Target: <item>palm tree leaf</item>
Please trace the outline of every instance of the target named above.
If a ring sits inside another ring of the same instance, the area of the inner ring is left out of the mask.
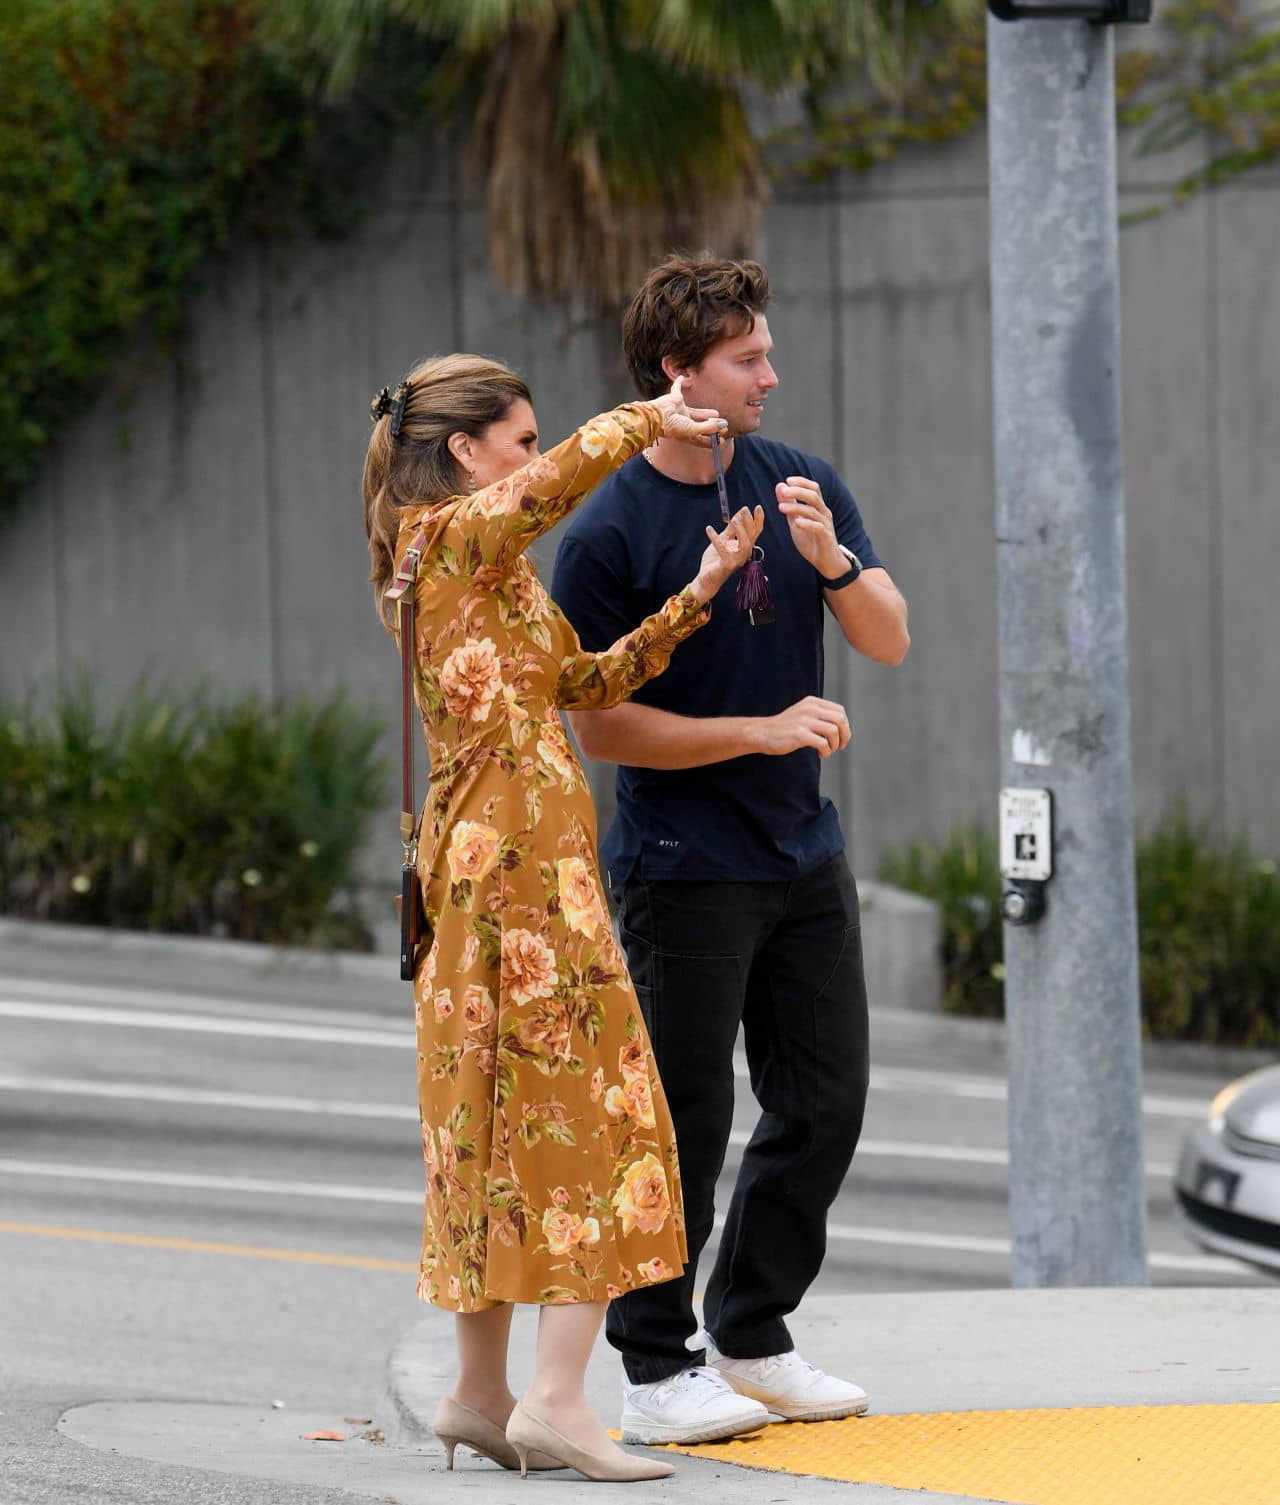
[[[545,295],[576,293],[592,306],[607,306],[625,297],[650,264],[673,245],[716,240],[727,254],[746,250],[757,220],[764,182],[738,98],[732,91],[674,77],[615,37],[604,52],[567,24],[552,32],[507,39],[493,59],[472,132],[475,165],[487,178],[494,259],[500,277],[518,290]]]
[[[352,78],[361,50],[394,22],[440,40],[443,51],[429,88],[438,116],[469,131],[471,159],[487,187],[492,255],[498,275],[514,289],[540,295],[579,294],[592,306],[608,306],[625,296],[654,260],[675,246],[713,246],[726,256],[750,251],[767,189],[759,145],[747,116],[745,87],[801,87],[811,102],[857,57],[877,76],[895,77],[913,32],[920,0],[915,0],[618,0],[291,0],[308,45],[332,58],[331,89]],[[941,9],[966,13],[980,9],[981,0],[937,0]]]

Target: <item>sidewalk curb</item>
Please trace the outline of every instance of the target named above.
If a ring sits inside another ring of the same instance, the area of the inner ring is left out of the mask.
[[[440,1343],[433,1344],[428,1330],[432,1324],[429,1317],[419,1316],[398,1340],[388,1358],[386,1368],[386,1409],[381,1418],[388,1446],[407,1448],[440,1447],[430,1425],[429,1406],[436,1397],[429,1388],[438,1383],[440,1396],[450,1390],[452,1370],[455,1362],[452,1344],[446,1345],[442,1354]],[[443,1357],[448,1371],[435,1375],[431,1359]]]
[[[0,917],[0,959],[10,946],[28,946],[36,950],[87,953],[98,951],[182,970],[184,962],[200,960],[227,963],[262,977],[349,978],[383,983],[397,980],[397,957],[388,953],[362,953],[279,946],[245,941],[162,935],[144,932]],[[918,1042],[922,1049],[957,1045],[988,1052],[994,1064],[1003,1062],[1005,1054],[1004,1020],[881,1007],[870,1009],[873,1056],[877,1036],[889,1034],[900,1040]],[[1266,1049],[1210,1045],[1197,1042],[1143,1040],[1143,1063],[1150,1069],[1202,1073],[1227,1079],[1278,1061],[1280,1052]]]
[[[386,1408],[381,1417],[386,1444],[395,1447],[416,1447],[432,1439],[424,1416],[420,1417],[408,1397],[409,1390],[415,1388],[411,1339],[418,1329],[416,1323],[400,1337],[388,1358],[386,1372]]]

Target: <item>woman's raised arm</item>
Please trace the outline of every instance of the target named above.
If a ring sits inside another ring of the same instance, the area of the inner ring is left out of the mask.
[[[555,447],[496,483],[461,499],[448,524],[452,545],[463,549],[459,564],[472,575],[486,567],[504,571],[518,554],[572,511],[602,479],[663,434],[702,443],[725,426],[715,410],[689,409],[682,396],[683,378],[678,378],[670,392],[652,401],[627,404],[596,416]]]

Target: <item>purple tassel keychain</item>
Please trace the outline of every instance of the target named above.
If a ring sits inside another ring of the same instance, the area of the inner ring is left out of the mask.
[[[754,627],[768,625],[776,619],[767,576],[763,568],[764,550],[756,544],[753,548],[751,558],[741,571],[736,593],[736,603],[739,610],[746,612],[750,623]],[[731,520],[722,456],[720,435],[712,434],[711,445],[716,487],[723,521],[727,526]]]

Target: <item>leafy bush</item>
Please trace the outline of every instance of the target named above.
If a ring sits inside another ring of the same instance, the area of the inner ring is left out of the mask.
[[[1146,1029],[1155,1038],[1188,1038],[1264,1047],[1280,1044],[1280,887],[1274,861],[1259,859],[1244,842],[1216,843],[1180,809],[1139,845],[1137,865],[1141,985]]]
[[[1275,861],[1259,859],[1243,841],[1221,843],[1178,806],[1137,843],[1139,957],[1143,1030],[1149,1037],[1264,1047],[1280,1044],[1280,882]],[[940,906],[943,932],[944,1007],[948,1012],[995,1017],[1003,1014],[1003,931],[997,903],[1001,887],[996,840],[993,834],[973,826],[956,832],[942,844],[917,843],[882,860],[877,877],[932,899]]]
[[[302,700],[271,707],[252,695],[219,705],[200,692],[177,698],[142,689],[115,715],[103,719],[87,689],[63,693],[47,716],[31,707],[0,706],[0,910],[12,915],[154,931],[195,933],[282,943],[370,948],[371,938],[354,899],[355,862],[372,814],[382,808],[386,769],[376,750],[381,728],[372,717],[354,711],[339,694],[320,704]]]

